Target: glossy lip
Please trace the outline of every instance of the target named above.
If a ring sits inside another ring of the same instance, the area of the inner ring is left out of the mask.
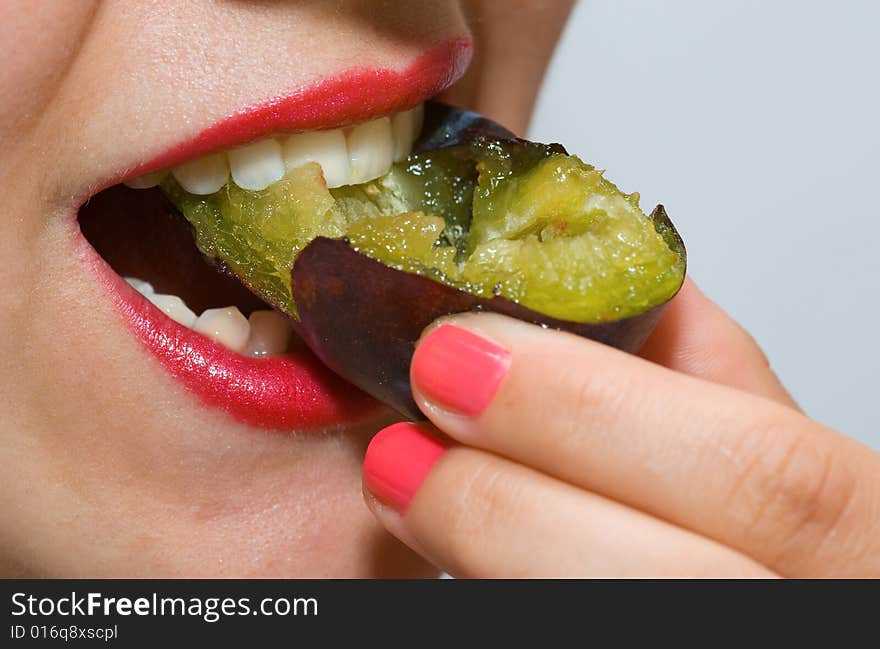
[[[167,371],[206,405],[225,411],[238,421],[256,427],[283,430],[321,429],[342,423],[363,420],[378,413],[380,404],[337,376],[317,360],[308,350],[262,359],[245,357],[171,320],[118,276],[81,236],[85,249],[83,253],[132,331]]]
[[[112,184],[147,173],[162,170],[211,152],[244,144],[274,134],[338,128],[411,108],[444,90],[463,74],[472,57],[473,43],[469,37],[461,37],[433,45],[402,72],[386,69],[352,69],[286,96],[276,98],[262,104],[243,109],[208,127],[191,139],[183,142],[113,180]]]
[[[381,405],[330,371],[307,351],[264,359],[247,358],[169,319],[116,274],[79,232],[80,254],[96,274],[128,326],[165,369],[206,405],[223,410],[242,423],[263,428],[294,430],[315,430],[364,419],[377,413]],[[434,45],[402,72],[384,69],[353,69],[292,94],[238,112],[108,184],[170,166],[215,150],[230,147],[275,133],[334,128],[410,108],[450,86],[464,72],[473,51],[470,38],[461,38]]]

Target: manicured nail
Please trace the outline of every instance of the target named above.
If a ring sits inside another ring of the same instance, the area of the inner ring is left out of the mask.
[[[446,447],[436,438],[428,434],[416,425],[408,422],[401,422],[387,427],[379,432],[369,444],[364,462],[364,480],[368,489],[378,498],[391,506],[400,513],[404,513],[433,465],[445,451]]]
[[[412,380],[421,393],[431,400],[446,408],[470,416],[475,416],[482,412],[494,396],[510,365],[510,353],[502,347],[465,329],[451,325],[442,325],[428,334],[420,343],[413,358],[411,370]]]

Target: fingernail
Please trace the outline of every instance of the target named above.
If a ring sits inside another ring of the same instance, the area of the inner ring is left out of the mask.
[[[402,422],[387,427],[379,432],[369,444],[364,462],[364,480],[367,487],[377,498],[390,505],[400,513],[404,513],[433,465],[447,449],[438,439],[426,433],[416,425],[408,422]]]
[[[411,368],[412,380],[422,394],[443,407],[470,416],[478,415],[486,408],[496,392],[510,365],[510,353],[502,347],[465,329],[451,325],[443,325],[432,331],[421,341],[415,353]]]

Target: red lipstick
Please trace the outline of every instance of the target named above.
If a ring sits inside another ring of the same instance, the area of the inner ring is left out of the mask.
[[[242,423],[264,428],[302,430],[317,429],[341,423],[362,420],[378,411],[380,404],[341,379],[324,366],[307,350],[261,359],[245,357],[169,319],[145,298],[132,288],[86,243],[85,255],[131,330],[170,374],[179,380],[206,405],[226,412]]]

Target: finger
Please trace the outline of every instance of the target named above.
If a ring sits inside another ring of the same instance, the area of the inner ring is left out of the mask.
[[[645,358],[680,372],[770,398],[790,407],[799,408],[774,373],[766,356],[752,337],[722,309],[703,294],[693,281],[688,278],[679,293],[667,306],[660,321],[639,354]]]
[[[416,402],[437,427],[460,442],[500,454],[572,484],[603,495],[729,545],[784,575],[837,575],[865,567],[853,565],[853,553],[874,553],[873,570],[880,570],[880,542],[869,524],[880,525],[880,462],[871,451],[779,404],[737,390],[695,379],[588,340],[492,314],[457,315],[422,337],[410,368]]]
[[[773,574],[747,557],[714,542],[499,457],[467,447],[445,448],[439,440],[412,424],[402,422],[380,432],[369,445],[364,467],[364,482],[368,505],[390,532],[454,577],[769,577]]]

